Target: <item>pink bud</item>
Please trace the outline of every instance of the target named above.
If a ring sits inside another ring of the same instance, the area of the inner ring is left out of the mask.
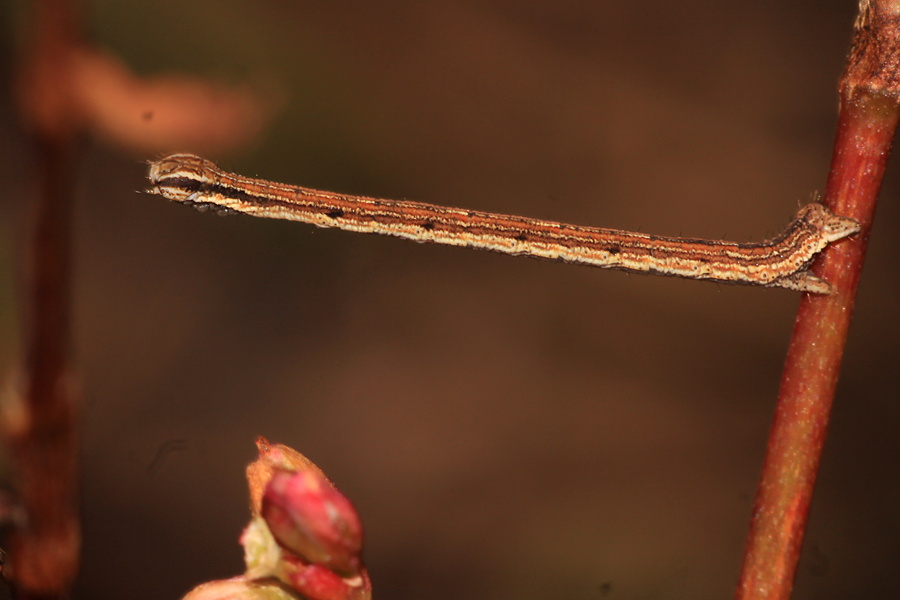
[[[305,565],[296,561],[287,566],[286,578],[291,587],[309,600],[371,600],[371,588],[368,577],[365,573],[347,578],[343,578],[332,571],[321,565]]]
[[[359,554],[362,547],[362,526],[353,505],[321,475],[313,470],[293,472],[279,470],[274,472],[266,487],[262,502],[262,515],[273,535],[280,544],[308,562],[321,565],[343,574],[352,574],[357,572],[360,566]]]

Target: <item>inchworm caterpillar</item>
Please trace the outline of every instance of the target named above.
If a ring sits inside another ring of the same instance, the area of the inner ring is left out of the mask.
[[[220,170],[214,163],[191,154],[175,154],[149,164],[150,192],[202,209],[239,212],[255,216],[299,221],[319,226],[396,236],[417,241],[485,249],[513,255],[522,255],[605,268],[722,282],[785,288],[819,294],[829,294],[831,285],[807,271],[813,259],[830,243],[859,232],[859,223],[849,218],[838,216],[816,201],[803,207],[783,232],[763,242],[746,243],[659,236],[618,230],[576,226],[529,218],[430,205],[424,203],[380,199],[321,191],[242,176]]]

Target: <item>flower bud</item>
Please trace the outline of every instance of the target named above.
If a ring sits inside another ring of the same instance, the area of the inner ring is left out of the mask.
[[[278,576],[308,600],[371,600],[371,585],[366,571],[364,567],[359,574],[344,578],[324,566],[315,564],[306,564],[301,560],[295,557],[289,558],[282,562],[283,572]]]
[[[299,472],[275,471],[266,487],[262,502],[262,515],[274,537],[280,544],[306,561],[324,566],[342,574],[352,574],[357,572],[360,566],[359,554],[362,547],[362,527],[358,516],[350,501],[337,490],[316,470],[308,470]]]

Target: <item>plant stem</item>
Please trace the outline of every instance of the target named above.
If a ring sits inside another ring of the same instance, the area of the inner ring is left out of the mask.
[[[78,395],[71,363],[70,243],[72,194],[78,123],[66,92],[67,51],[77,37],[77,3],[72,0],[34,0],[31,6],[35,36],[22,62],[20,82],[21,110],[32,131],[36,158],[33,189],[34,223],[23,254],[25,357],[19,388],[4,399],[0,429],[9,448],[16,476],[23,517],[11,534],[9,549],[9,577],[17,598],[67,599],[79,568],[80,526],[78,511]]]
[[[786,599],[790,597],[848,330],[878,194],[900,114],[893,80],[900,55],[897,44],[884,42],[899,39],[900,23],[898,2],[862,2],[849,64],[841,83],[841,105],[831,168],[825,192],[825,204],[838,214],[857,219],[863,228],[856,238],[830,246],[814,268],[815,273],[831,283],[835,292],[826,297],[804,296],[800,306],[784,370],[761,479],[757,493],[736,597],[740,599]]]

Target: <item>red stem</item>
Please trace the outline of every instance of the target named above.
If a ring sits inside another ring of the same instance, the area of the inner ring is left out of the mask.
[[[35,598],[66,598],[79,568],[80,528],[78,515],[77,434],[78,405],[71,364],[70,347],[70,296],[69,291],[71,178],[73,174],[71,142],[39,139],[37,212],[30,247],[28,305],[31,316],[26,336],[27,352],[22,403],[5,407],[4,432],[19,478],[18,489],[26,521],[14,531],[10,541],[10,572],[19,599]]]
[[[70,236],[75,143],[79,126],[67,92],[67,54],[78,34],[76,1],[72,0],[33,0],[34,39],[22,61],[19,81],[22,113],[33,132],[36,159],[35,182],[33,187],[34,225],[24,254],[25,312],[25,359],[19,396],[5,398],[0,425],[16,472],[23,516],[12,533],[9,544],[8,576],[18,598],[67,599],[79,568],[80,528],[78,512],[78,396],[71,364],[70,285]]]
[[[897,55],[895,45],[885,43],[897,30],[896,3],[876,3],[864,6],[848,68],[841,86],[841,105],[833,157],[825,194],[826,204],[838,214],[858,219],[862,228],[858,236],[830,247],[813,270],[833,285],[834,293],[827,297],[806,296],[802,299],[784,370],[766,456],[751,521],[743,567],[736,595],[739,599],[785,599],[790,598],[842,357],[878,194],[900,114],[896,90],[883,82],[896,76]]]

